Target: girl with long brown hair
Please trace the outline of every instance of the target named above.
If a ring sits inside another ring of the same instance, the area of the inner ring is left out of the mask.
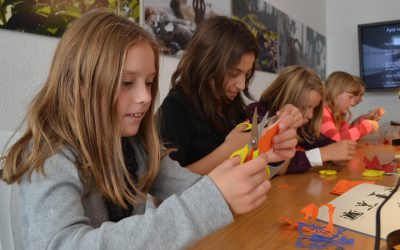
[[[238,167],[240,161],[238,157],[225,161],[207,176],[200,176],[180,167],[178,163],[171,160],[161,146],[154,117],[154,111],[158,94],[159,54],[157,45],[142,28],[129,20],[108,12],[97,10],[84,15],[69,27],[59,42],[47,81],[32,102],[26,120],[26,130],[18,141],[9,148],[3,160],[2,180],[12,185],[11,216],[15,248],[23,249],[179,249],[229,223],[233,220],[233,213],[244,213],[258,207],[266,198],[270,185],[265,173],[266,155],[261,156]]]
[[[247,143],[250,137],[249,133],[244,132],[245,126],[235,127],[246,119],[244,96],[251,99],[249,91],[249,85],[255,73],[255,60],[258,54],[258,48],[256,40],[248,28],[240,21],[231,19],[227,17],[218,16],[205,20],[197,29],[172,77],[171,90],[163,102],[159,110],[161,135],[167,147],[178,149],[170,155],[182,165],[197,173],[206,174],[228,157],[233,152]],[[273,149],[268,152],[270,161],[278,161],[292,157],[295,151],[296,140],[295,135],[295,127],[300,125],[302,116],[298,109],[289,105],[281,112],[280,133],[274,137]]]

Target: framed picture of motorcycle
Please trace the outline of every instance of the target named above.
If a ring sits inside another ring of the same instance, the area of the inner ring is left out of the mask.
[[[2,2],[0,10],[0,28],[51,36],[57,37],[61,37],[65,30],[72,21],[78,18],[83,14],[92,9],[101,7],[115,10],[118,14],[126,16],[138,22],[139,20],[139,0],[94,0],[90,1],[74,0],[57,0],[53,1],[43,0],[8,0]]]
[[[160,43],[163,54],[180,57],[187,45],[198,25],[204,20],[210,17],[218,15],[231,16],[231,1],[229,0],[173,0],[144,0],[144,28]]]

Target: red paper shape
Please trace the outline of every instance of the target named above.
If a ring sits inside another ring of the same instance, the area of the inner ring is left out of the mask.
[[[364,168],[369,169],[373,169],[380,170],[382,169],[381,164],[377,156],[375,155],[371,161],[368,160],[367,157],[364,157],[364,162],[366,167]]]

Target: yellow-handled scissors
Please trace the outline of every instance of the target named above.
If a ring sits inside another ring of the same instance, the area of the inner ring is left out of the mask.
[[[239,125],[243,124],[247,126],[244,131],[251,131],[250,141],[244,147],[237,150],[230,155],[230,158],[237,156],[240,156],[241,160],[240,163],[242,164],[245,162],[258,157],[260,152],[259,145],[259,141],[264,128],[267,124],[268,128],[271,125],[276,124],[277,120],[279,119],[275,116],[268,118],[268,111],[265,115],[259,124],[257,125],[258,116],[257,109],[255,109],[252,120],[252,123],[246,122],[239,124]],[[266,169],[267,175],[270,178],[277,173],[280,167],[272,167],[267,165]],[[268,146],[267,148],[262,144],[261,144],[263,152],[268,150]],[[266,133],[263,137],[268,136]]]
[[[258,118],[257,109],[255,109],[252,119],[252,123],[250,124],[242,123],[247,126],[246,130],[251,129],[250,134],[250,138],[249,143],[247,143],[244,147],[237,150],[230,155],[230,158],[237,156],[240,156],[241,160],[240,162],[241,164],[252,159],[254,159],[258,157],[259,156],[258,143],[260,137],[263,129],[268,120],[268,114],[266,114],[260,124],[257,124]]]

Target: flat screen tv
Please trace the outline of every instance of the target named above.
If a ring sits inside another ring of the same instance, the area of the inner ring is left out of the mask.
[[[364,24],[358,25],[359,44],[360,76],[366,84],[367,90],[387,89],[400,87],[400,20],[392,21]]]

